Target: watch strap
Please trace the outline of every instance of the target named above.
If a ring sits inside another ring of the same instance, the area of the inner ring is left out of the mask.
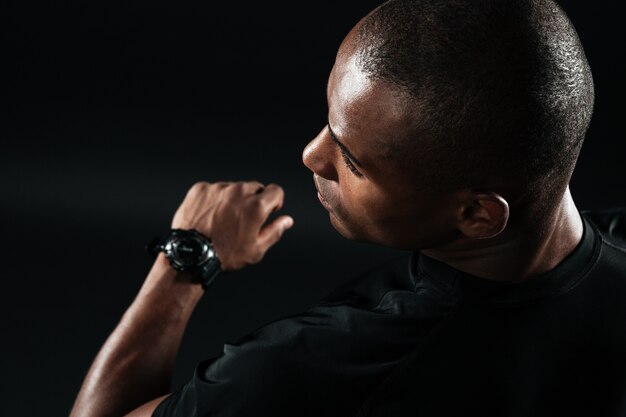
[[[157,236],[152,239],[145,247],[146,251],[154,258],[156,258],[159,253],[160,252],[164,250],[163,246],[164,240],[160,237]]]
[[[214,256],[201,265],[196,273],[198,277],[200,284],[205,291],[214,281],[217,276],[222,272],[221,267],[221,263],[219,259],[214,252]]]

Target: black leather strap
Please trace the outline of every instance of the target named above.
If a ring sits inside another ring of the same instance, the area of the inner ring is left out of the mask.
[[[156,258],[159,252],[163,251],[163,239],[159,237],[154,237],[145,247],[146,251],[154,258]]]
[[[198,272],[197,270],[197,275],[202,286],[205,291],[212,283],[215,279],[221,272],[221,264],[216,254],[214,257],[210,258],[207,262],[200,266]]]

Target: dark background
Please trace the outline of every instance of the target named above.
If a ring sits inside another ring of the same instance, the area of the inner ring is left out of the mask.
[[[199,360],[218,354],[224,342],[231,341],[270,320],[303,310],[345,279],[401,252],[344,240],[334,231],[315,195],[311,174],[301,163],[301,150],[326,123],[325,85],[337,48],[348,30],[379,1],[330,2],[234,3],[137,1],[68,2],[13,3],[6,14],[4,58],[7,109],[0,158],[1,211],[8,230],[3,243],[2,340],[2,414],[9,416],[66,416],[91,361],[135,295],[152,263],[144,251],[144,244],[157,234],[163,234],[188,187],[198,180],[256,180],[281,184],[286,192],[285,212],[295,217],[295,226],[262,262],[215,284],[200,303],[183,340],[173,386],[184,383]],[[602,3],[562,1],[583,41],[596,81],[596,111],[571,187],[580,210],[625,205],[623,102],[625,91],[623,33],[620,10]]]

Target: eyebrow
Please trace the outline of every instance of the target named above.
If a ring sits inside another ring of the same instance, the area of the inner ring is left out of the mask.
[[[357,166],[362,167],[361,163],[354,157],[346,147],[337,137],[333,131],[330,126],[330,124],[328,121],[327,125],[329,132],[330,136],[332,139],[339,147]]]

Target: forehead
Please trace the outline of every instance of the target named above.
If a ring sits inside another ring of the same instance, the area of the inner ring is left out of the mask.
[[[358,65],[358,55],[344,45],[339,52],[329,78],[327,91],[329,110],[329,122],[337,136],[341,138],[345,145],[366,165],[365,161],[378,162],[388,148],[397,147],[399,141],[407,136],[415,122],[415,107],[408,94],[382,80],[370,78]]]

